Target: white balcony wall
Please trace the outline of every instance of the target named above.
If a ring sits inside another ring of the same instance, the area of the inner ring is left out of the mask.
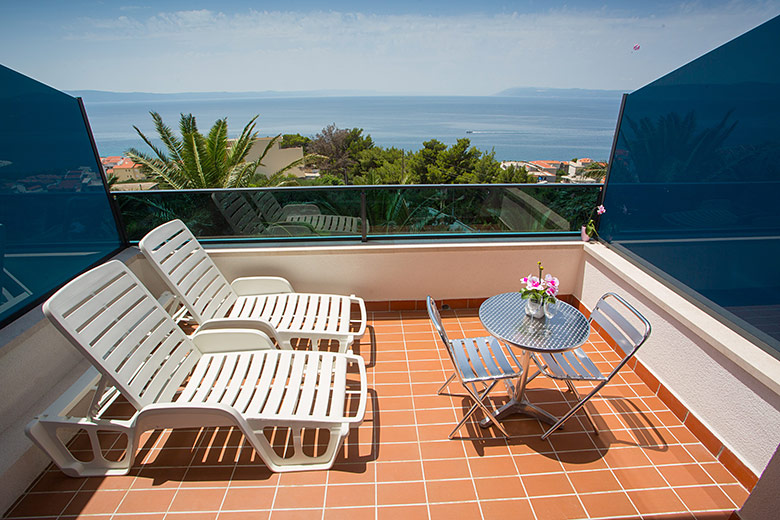
[[[209,249],[210,254],[228,279],[261,274],[286,277],[299,292],[329,292],[355,294],[367,301],[424,300],[429,293],[436,299],[485,297],[502,292],[519,290],[522,286],[520,279],[524,276],[537,273],[537,260],[542,262],[546,272],[560,278],[562,293],[577,294],[581,288],[583,251],[581,242],[505,242],[497,243],[471,242],[456,244],[433,244],[429,243],[378,245],[300,247],[236,249]]]

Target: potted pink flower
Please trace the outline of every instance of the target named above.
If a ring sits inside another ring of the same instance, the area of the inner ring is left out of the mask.
[[[599,205],[592,211],[591,216],[589,220],[586,224],[582,226],[581,231],[581,237],[584,242],[588,242],[594,236],[598,237],[598,234],[596,230],[593,213],[594,212],[599,216],[605,213],[607,211],[603,205]]]
[[[541,318],[547,313],[551,314],[553,307],[557,301],[556,296],[559,290],[559,280],[555,277],[549,274],[543,275],[543,267],[541,262],[537,262],[539,272],[538,276],[529,275],[520,279],[527,286],[520,291],[523,299],[527,299],[526,309],[526,313],[532,317]]]

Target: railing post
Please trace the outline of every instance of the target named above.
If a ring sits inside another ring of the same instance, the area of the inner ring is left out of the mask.
[[[361,221],[362,235],[361,242],[367,242],[367,217],[366,196],[366,192],[363,188],[360,193],[361,209]]]

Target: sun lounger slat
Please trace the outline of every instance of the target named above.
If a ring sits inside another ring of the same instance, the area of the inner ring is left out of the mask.
[[[303,375],[307,356],[295,356],[287,385],[285,395],[279,411],[280,415],[288,416],[293,414],[296,405],[299,399],[299,395],[303,385]]]
[[[225,402],[223,398],[226,390],[233,377],[238,362],[239,354],[235,353],[228,353],[223,355],[224,360],[217,379],[213,384],[211,391],[205,401],[210,403]]]
[[[268,398],[262,410],[262,414],[278,414],[281,401],[284,395],[291,366],[292,352],[287,351],[273,352],[273,354],[279,356],[279,364],[269,392]]]
[[[248,376],[248,371],[250,367],[250,362],[251,358],[249,356],[239,355],[234,371],[228,385],[226,387],[221,402],[234,406],[240,390],[245,381],[252,381]]]
[[[295,416],[307,416],[311,415],[314,402],[314,397],[317,384],[320,365],[318,358],[313,357],[308,359],[304,384],[301,392],[297,409],[295,411]]]
[[[328,415],[329,418],[338,417],[343,417],[345,400],[346,380],[347,360],[343,357],[339,357],[335,359],[335,367],[333,381],[333,392],[330,409]]]
[[[321,367],[319,377],[313,415],[316,417],[324,417],[326,416],[330,399],[332,378],[333,376],[332,368],[333,364],[333,356],[323,356],[321,363]]]
[[[267,356],[259,357],[254,356],[249,359],[250,363],[245,378],[246,383],[240,381],[236,399],[232,405],[243,414],[247,415],[248,406],[254,396],[256,391],[262,394],[266,392],[266,387],[261,387],[260,375],[262,370],[267,362]]]

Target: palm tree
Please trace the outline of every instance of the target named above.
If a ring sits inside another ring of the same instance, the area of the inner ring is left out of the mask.
[[[603,182],[607,173],[608,163],[604,162],[592,162],[584,168],[581,175],[586,178],[597,180]]]
[[[152,111],[151,115],[157,132],[167,151],[162,150],[156,146],[134,125],[134,129],[155,154],[143,153],[134,148],[128,149],[127,154],[134,162],[141,164],[141,171],[147,175],[174,189],[225,188],[245,187],[256,177],[256,171],[271,148],[280,138],[281,134],[271,139],[260,156],[256,161],[246,162],[245,158],[256,140],[255,123],[258,116],[252,118],[235,141],[231,143],[228,140],[227,118],[217,120],[205,137],[197,128],[195,117],[191,114],[181,114],[179,126],[182,137],[180,138],[164,123],[159,113]],[[273,175],[278,175],[301,163],[304,160],[298,160],[286,166]]]
[[[724,162],[721,158],[724,143],[736,127],[738,122],[730,122],[733,110],[729,110],[717,125],[699,130],[694,110],[683,116],[675,111],[658,117],[656,123],[649,117],[644,117],[637,122],[628,118],[626,119],[633,136],[626,134],[625,145],[635,166],[631,181],[673,182],[694,180],[700,182],[706,180],[721,178],[724,172],[730,173],[739,159],[730,164]]]

